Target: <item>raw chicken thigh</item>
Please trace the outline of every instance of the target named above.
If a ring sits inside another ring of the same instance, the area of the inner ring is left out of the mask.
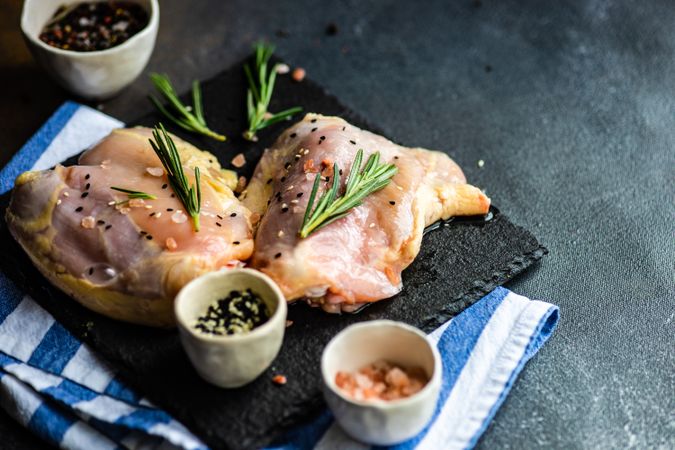
[[[358,128],[339,118],[308,114],[302,121],[285,131],[271,148],[266,150],[241,200],[250,210],[263,216],[256,234],[252,266],[266,273],[276,281],[289,301],[304,298],[330,312],[351,311],[363,304],[391,297],[402,289],[401,273],[418,255],[425,227],[438,220],[458,216],[481,215],[488,213],[490,201],[481,190],[468,184],[460,168],[444,153],[417,148],[406,148],[372,133]],[[322,184],[321,192],[329,186],[333,176],[333,164],[337,163],[342,172],[341,183],[343,188],[358,149],[364,150],[363,162],[374,152],[380,152],[381,161],[395,164],[399,170],[387,187],[369,196],[349,214],[302,239],[298,234],[316,174],[320,172],[328,181]]]
[[[69,167],[57,166],[52,170],[26,172],[18,177],[6,218],[12,233],[44,275],[55,285],[89,308],[113,318],[146,325],[169,326],[174,323],[173,298],[181,287],[200,274],[224,267],[238,266],[252,254],[253,246],[250,213],[234,196],[214,156],[174,137],[189,182],[194,184],[193,167],[200,167],[202,199],[199,232],[194,231],[192,221],[181,202],[173,192],[159,160],[148,142],[152,131],[144,128],[116,130],[80,157],[79,165]],[[126,194],[112,190],[112,186],[153,194],[157,199],[129,200]]]

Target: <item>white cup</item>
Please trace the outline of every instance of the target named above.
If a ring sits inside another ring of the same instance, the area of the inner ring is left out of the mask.
[[[421,331],[404,323],[385,320],[376,320],[349,326],[333,338],[325,348],[322,356],[321,367],[324,384],[324,396],[337,421],[345,432],[357,440],[376,445],[393,445],[404,441],[417,435],[427,424],[433,415],[439,395],[441,383],[442,364],[438,350]],[[357,400],[344,393],[336,384],[335,378],[338,371],[356,372],[361,368],[379,360],[383,360],[405,367],[418,367],[425,371],[429,379],[426,385],[418,392],[408,397],[389,401],[379,399]]]
[[[278,286],[268,277],[262,273],[251,269],[223,269],[196,278],[183,287],[176,297],[174,308],[182,344],[190,360],[200,376],[209,382],[221,387],[232,388],[244,385],[254,380],[268,368],[280,350],[286,326],[287,306],[286,301]],[[243,291],[249,288],[263,300],[271,313],[267,321],[245,334],[228,335],[217,335],[207,334],[195,329],[194,325],[198,317],[204,314],[212,303],[227,296],[232,290]]]
[[[142,6],[148,12],[149,22],[146,27],[121,44],[106,50],[86,52],[65,50],[51,46],[40,40],[39,36],[44,26],[52,17],[59,6],[76,3],[82,0],[25,0],[21,18],[21,28],[28,46],[37,62],[63,87],[75,94],[89,100],[101,100],[113,96],[136,79],[146,66],[154,47],[159,25],[159,5],[157,0],[130,0]]]

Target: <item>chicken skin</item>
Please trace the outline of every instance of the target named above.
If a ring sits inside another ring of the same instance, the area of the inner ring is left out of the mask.
[[[87,307],[113,318],[146,325],[169,326],[174,325],[173,298],[183,285],[203,273],[225,267],[238,266],[252,254],[253,245],[250,213],[235,197],[215,157],[177,138],[173,138],[190,183],[194,183],[193,168],[200,167],[202,196],[199,232],[195,231],[192,220],[173,191],[159,159],[150,145],[151,130],[142,128],[116,130],[80,157],[78,165],[67,167],[59,165],[52,170],[26,172],[18,177],[6,217],[11,232],[43,274],[55,285]],[[151,194],[157,199],[132,199],[112,186]]]
[[[265,151],[242,198],[243,203],[253,212],[263,216],[257,231],[251,265],[273,278],[280,286],[288,301],[304,298],[330,312],[352,311],[364,304],[392,297],[402,289],[401,273],[418,255],[425,227],[436,221],[456,216],[484,215],[488,212],[490,201],[481,190],[468,184],[460,168],[444,153],[400,146],[380,136],[358,128],[339,118],[308,114],[303,120],[285,131],[271,148]],[[329,187],[332,181],[334,163],[339,167],[343,189],[358,149],[364,151],[363,162],[374,152],[380,152],[380,161],[395,164],[398,170],[387,186],[365,198],[363,203],[346,216],[303,238],[298,235],[316,175],[320,172],[325,178],[319,194]]]

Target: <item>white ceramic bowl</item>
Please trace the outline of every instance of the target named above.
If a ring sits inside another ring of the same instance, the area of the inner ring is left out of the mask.
[[[175,300],[175,313],[182,344],[193,365],[202,378],[220,387],[232,388],[244,385],[254,380],[268,368],[280,350],[286,325],[287,306],[285,298],[277,285],[268,277],[260,272],[250,269],[226,269],[216,272],[212,272],[195,279],[182,288]],[[247,334],[216,336],[203,333],[193,328],[197,318],[206,312],[210,304],[217,300],[225,297],[233,290],[241,291],[248,288],[261,297],[271,311],[271,318]]]
[[[441,384],[442,363],[438,351],[422,332],[403,323],[385,320],[377,320],[349,326],[333,338],[324,350],[321,363],[325,398],[336,419],[345,432],[354,438],[369,444],[382,445],[391,445],[402,442],[417,435],[431,419],[436,406]],[[335,378],[338,371],[356,372],[362,367],[382,359],[401,366],[422,368],[430,379],[426,386],[419,392],[409,397],[390,401],[380,400],[356,400],[343,393],[336,385]]]
[[[138,77],[148,62],[154,47],[159,24],[159,6],[157,0],[130,0],[140,4],[149,14],[149,23],[145,28],[120,45],[102,51],[82,52],[64,50],[50,46],[39,39],[43,26],[49,21],[59,6],[79,2],[83,0],[25,0],[21,18],[21,28],[28,46],[37,62],[60,84],[73,93],[90,100],[99,100],[112,97]]]

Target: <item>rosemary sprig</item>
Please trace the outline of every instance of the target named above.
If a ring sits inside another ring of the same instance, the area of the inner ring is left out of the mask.
[[[279,121],[286,119],[292,115],[302,111],[302,107],[295,107],[273,114],[269,113],[268,109],[274,88],[277,71],[277,65],[275,65],[269,70],[269,61],[274,51],[274,45],[259,42],[254,46],[255,65],[252,70],[247,63],[244,68],[249,87],[247,93],[247,110],[249,126],[247,130],[242,134],[244,138],[251,141],[257,141],[256,133],[260,130]],[[255,71],[255,79],[252,71]]]
[[[349,214],[351,209],[361,205],[364,198],[388,185],[392,177],[396,174],[398,169],[394,164],[380,163],[380,153],[376,152],[369,157],[362,169],[361,165],[363,156],[363,150],[359,149],[354,160],[343,195],[338,197],[340,182],[339,168],[336,162],[333,169],[334,175],[331,187],[325,191],[319,199],[316,206],[312,211],[321,180],[321,173],[317,174],[309,199],[302,225],[299,231],[299,237],[304,238],[313,232]]]
[[[205,135],[219,141],[225,141],[227,137],[209,129],[205,121],[203,111],[202,97],[199,82],[195,80],[192,85],[192,93],[193,105],[192,107],[184,105],[179,98],[167,75],[162,74],[152,73],[150,76],[151,80],[156,88],[168,102],[171,111],[161,104],[161,103],[155,96],[151,95],[149,97],[152,102],[160,112],[177,125],[188,131]]]
[[[153,200],[158,198],[154,195],[150,194],[140,191],[133,190],[112,186],[111,185],[110,189],[121,192],[127,194],[128,199],[148,199]]]
[[[167,133],[163,125],[160,122],[159,127],[155,127],[153,131],[153,139],[149,139],[151,145],[162,163],[168,177],[169,183],[176,195],[181,201],[193,221],[194,228],[197,233],[200,229],[200,223],[199,218],[201,203],[200,172],[198,167],[194,167],[195,183],[191,187],[184,172],[180,157],[174,142]]]

